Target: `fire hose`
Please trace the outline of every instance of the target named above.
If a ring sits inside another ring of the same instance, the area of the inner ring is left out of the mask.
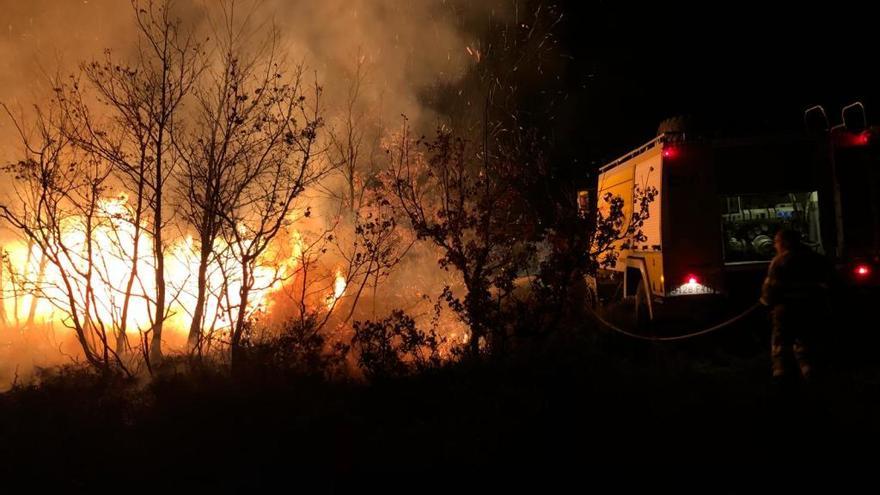
[[[759,301],[741,313],[727,320],[713,326],[703,329],[680,335],[667,337],[654,337],[636,334],[623,329],[609,322],[593,310],[593,308],[587,305],[588,312],[602,325],[613,331],[629,337],[641,340],[656,342],[667,342],[684,340],[711,333],[729,326],[743,319],[763,305]]]

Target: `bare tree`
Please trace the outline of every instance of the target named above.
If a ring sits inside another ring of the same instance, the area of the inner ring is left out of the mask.
[[[340,257],[344,262],[344,276],[349,297],[347,303],[348,309],[342,322],[347,323],[354,317],[365,291],[368,287],[373,289],[373,297],[376,298],[376,291],[382,282],[400,262],[415,242],[415,238],[408,240],[399,232],[396,215],[392,203],[382,196],[383,192],[379,190],[366,190],[368,200],[359,205],[355,213],[353,236],[350,240],[335,236],[332,240]]]
[[[230,342],[233,364],[241,349],[242,339],[248,323],[250,296],[257,283],[255,272],[258,266],[267,261],[264,257],[278,234],[292,224],[296,199],[311,185],[327,175],[332,168],[329,163],[316,157],[321,152],[317,147],[318,133],[323,124],[320,108],[320,87],[316,84],[311,98],[305,96],[303,70],[300,65],[290,76],[285,76],[276,65],[270,86],[264,89],[256,88],[259,93],[267,91],[268,112],[263,114],[261,123],[252,131],[253,141],[240,152],[229,175],[233,176],[227,186],[229,194],[229,207],[219,212],[223,219],[223,233],[225,242],[231,246],[231,252],[238,264],[240,281],[236,316],[232,328]],[[274,284],[275,280],[263,283]]]
[[[342,207],[354,213],[362,202],[364,189],[363,182],[364,174],[361,168],[362,157],[366,131],[364,111],[359,110],[360,101],[367,73],[364,55],[359,54],[356,61],[355,69],[346,94],[338,128],[333,129],[329,134],[331,145],[332,159],[338,164],[339,170],[345,182],[345,189],[341,195],[340,200]]]
[[[117,349],[124,348],[128,314],[140,263],[139,241],[146,232],[152,241],[153,274],[155,295],[144,295],[152,309],[148,357],[151,362],[158,363],[162,356],[162,331],[169,304],[165,276],[165,260],[166,242],[163,232],[169,220],[165,210],[165,191],[179,161],[173,142],[181,120],[182,106],[205,67],[202,45],[173,17],[171,0],[131,0],[139,37],[138,50],[131,61],[118,61],[108,49],[104,59],[85,64],[82,71],[102,106],[99,113],[90,111],[78,83],[74,83],[66,104],[68,111],[78,125],[71,127],[72,136],[78,144],[90,153],[113,164],[115,173],[134,196],[131,221],[134,231],[129,273],[122,304]],[[109,114],[107,119],[97,119],[94,113]]]
[[[32,289],[49,301],[64,314],[63,323],[74,331],[86,359],[92,365],[108,371],[114,364],[123,370],[127,369],[108,343],[108,330],[102,317],[98,293],[103,284],[97,261],[96,236],[101,220],[101,199],[111,170],[105,161],[93,159],[78,150],[68,138],[67,122],[55,99],[48,110],[35,108],[36,119],[32,129],[28,128],[4,106],[7,114],[14,123],[23,144],[23,158],[16,163],[5,166],[4,170],[13,185],[10,198],[0,205],[0,215],[22,238],[35,247],[54,269],[55,276]]]
[[[217,245],[226,226],[244,262],[241,268],[250,273],[256,261],[284,224],[292,201],[312,180],[311,146],[315,136],[305,135],[318,129],[318,116],[305,116],[305,98],[302,92],[302,68],[295,68],[292,81],[285,79],[278,47],[278,33],[273,29],[265,40],[254,44],[251,38],[256,29],[248,28],[249,14],[241,21],[236,20],[235,4],[221,3],[223,25],[215,33],[220,57],[215,70],[209,70],[195,90],[197,113],[192,131],[175,143],[185,164],[181,174],[181,210],[186,221],[196,232],[199,253],[195,303],[188,339],[191,348],[199,350],[209,292],[208,271],[219,259],[218,249],[228,253],[228,248]],[[256,219],[244,211],[264,207],[269,218]],[[290,175],[288,164],[300,159],[300,174]],[[245,234],[241,230],[250,230],[244,219],[253,219],[258,228]],[[277,185],[270,182],[274,173],[280,174]],[[251,232],[257,237],[255,246],[249,245]],[[299,125],[312,129],[303,135]],[[233,218],[239,223],[226,225]]]

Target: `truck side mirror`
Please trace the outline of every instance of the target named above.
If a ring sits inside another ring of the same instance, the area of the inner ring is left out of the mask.
[[[827,133],[829,130],[829,124],[826,112],[821,105],[816,105],[809,108],[804,111],[804,120],[806,131],[811,135],[821,135]]]
[[[847,131],[855,133],[860,133],[867,129],[867,122],[865,108],[861,102],[855,102],[844,107],[841,112],[842,121]]]

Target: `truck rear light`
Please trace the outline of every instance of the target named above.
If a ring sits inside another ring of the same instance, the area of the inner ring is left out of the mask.
[[[678,151],[677,148],[671,146],[669,147],[665,147],[662,152],[662,156],[665,158],[674,158],[678,155]]]
[[[835,144],[840,147],[844,148],[859,147],[866,146],[870,143],[871,139],[870,131],[864,131],[859,133],[843,132],[835,134]]]
[[[676,296],[710,294],[714,294],[716,293],[715,289],[702,284],[698,275],[694,274],[688,274],[682,281],[682,285],[672,288],[666,295],[671,297]]]
[[[867,278],[871,273],[871,266],[864,264],[859,264],[854,269],[854,274],[859,278]]]

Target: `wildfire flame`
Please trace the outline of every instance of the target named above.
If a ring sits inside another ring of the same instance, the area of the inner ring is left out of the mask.
[[[335,275],[334,286],[333,284],[334,290],[333,294],[328,297],[327,301],[327,305],[328,309],[332,309],[338,300],[343,296],[347,286],[347,280],[338,268]]]
[[[106,322],[118,320],[131,273],[136,230],[126,194],[113,198],[104,198],[99,203],[99,213],[92,231],[93,255],[95,271],[92,282],[95,304],[90,310],[94,317]],[[2,308],[7,320],[17,324],[33,324],[64,323],[70,316],[52,302],[64,300],[62,277],[59,267],[47,262],[39,248],[22,241],[14,241],[3,246],[6,255],[0,275],[0,286],[3,292]],[[182,333],[189,331],[197,296],[198,248],[191,236],[183,236],[169,245],[164,256],[166,289],[174,297],[166,327]],[[229,328],[240,305],[241,270],[232,259],[212,262],[207,275],[208,300],[205,309],[204,327],[222,331]],[[301,235],[294,230],[290,235],[290,249],[282,255],[278,250],[267,253],[253,271],[254,285],[245,312],[267,311],[271,294],[281,289],[284,281],[294,273],[303,248]],[[142,228],[137,239],[138,254],[136,282],[132,288],[126,325],[126,333],[135,333],[149,328],[151,311],[148,295],[154,293],[155,283],[151,274],[155,265],[151,235]],[[62,227],[61,242],[75,251],[74,260],[82,260],[61,267],[82,291],[86,284],[87,250],[88,245],[85,221],[81,218],[72,218]],[[218,240],[215,245],[215,252],[223,252],[232,248]],[[337,298],[346,285],[343,278],[341,288],[338,280],[336,286]]]

